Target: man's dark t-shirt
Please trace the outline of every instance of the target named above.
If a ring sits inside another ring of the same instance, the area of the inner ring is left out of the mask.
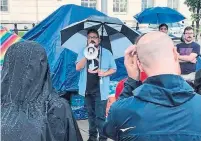
[[[181,55],[190,55],[192,53],[200,54],[200,47],[197,43],[193,42],[189,44],[183,43],[181,43],[177,45],[177,52]],[[196,71],[196,64],[189,62],[180,62],[181,72],[181,74],[189,74]]]
[[[88,71],[90,64],[91,66],[92,60],[87,60],[87,80],[86,91],[86,95],[91,94],[95,94],[100,93],[100,81],[99,83],[100,77],[99,79],[98,73],[92,74],[94,73],[89,73]],[[97,59],[94,59],[94,66],[97,67],[96,69],[93,70],[97,70],[98,69],[99,65],[99,63]]]

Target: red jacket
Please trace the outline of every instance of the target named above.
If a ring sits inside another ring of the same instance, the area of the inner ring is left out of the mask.
[[[126,78],[122,80],[117,84],[115,95],[115,97],[117,100],[122,91],[124,87],[124,82],[128,79]],[[140,75],[140,81],[144,82],[143,81],[147,78],[147,76],[145,72],[141,72]]]

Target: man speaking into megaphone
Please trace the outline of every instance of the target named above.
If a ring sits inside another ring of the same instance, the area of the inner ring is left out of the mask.
[[[106,105],[109,93],[109,88],[110,76],[114,73],[116,72],[116,65],[111,52],[108,50],[100,46],[100,38],[99,34],[96,30],[92,29],[90,29],[87,33],[87,47],[84,47],[83,49],[78,55],[76,63],[76,71],[80,71],[79,88],[79,94],[85,96],[85,102],[87,109],[88,113],[89,129],[89,137],[88,141],[97,141],[98,134],[99,132],[99,141],[106,141],[107,139],[102,133],[102,128],[105,121],[105,117]]]

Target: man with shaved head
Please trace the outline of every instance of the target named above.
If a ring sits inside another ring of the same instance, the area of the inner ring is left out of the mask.
[[[130,46],[125,52],[125,64],[128,75],[128,79],[118,101],[111,106],[103,131],[105,135],[117,141],[184,141],[201,141],[201,96],[194,92],[194,90],[180,75],[179,56],[172,41],[167,34],[160,32],[152,32],[142,36],[137,42],[136,45]],[[149,77],[143,83],[139,81],[139,77],[140,71],[144,71]]]

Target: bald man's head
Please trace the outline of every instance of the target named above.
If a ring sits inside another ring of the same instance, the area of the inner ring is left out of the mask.
[[[143,69],[150,68],[156,68],[165,67],[164,63],[166,66],[172,64],[177,63],[179,62],[176,62],[175,53],[174,43],[173,42],[167,34],[160,32],[152,32],[144,35],[140,38],[137,44],[137,52],[139,61]]]

